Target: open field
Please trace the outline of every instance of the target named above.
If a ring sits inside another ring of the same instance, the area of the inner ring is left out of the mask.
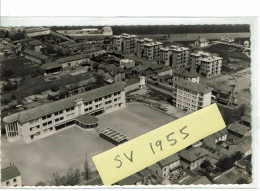
[[[160,111],[151,108],[142,104],[132,103],[134,104],[129,104],[125,107],[116,111],[98,116],[100,125],[97,129],[83,130],[75,126],[70,127],[67,129],[52,135],[29,144],[7,143],[5,139],[2,139],[2,167],[8,166],[10,162],[14,163],[18,167],[22,174],[23,182],[25,186],[34,185],[39,181],[45,181],[50,179],[53,173],[57,172],[63,175],[70,167],[77,168],[82,168],[85,160],[86,152],[87,154],[90,168],[94,170],[95,168],[91,158],[93,156],[114,147],[114,145],[99,137],[97,130],[103,129],[109,127],[127,135],[129,139],[134,138],[169,122],[170,122],[176,119]]]

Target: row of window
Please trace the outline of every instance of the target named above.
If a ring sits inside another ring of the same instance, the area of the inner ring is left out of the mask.
[[[30,127],[30,131],[33,131],[35,129],[39,129],[40,127],[40,125],[36,125],[38,126]]]
[[[52,124],[52,121],[48,121],[48,122],[43,123],[43,126],[48,126],[46,125]]]
[[[59,117],[61,118],[56,118],[55,121],[56,122],[60,121],[64,119],[64,117]]]
[[[67,112],[74,110],[74,107],[69,107],[71,108],[67,108],[66,111]]]
[[[17,179],[15,177],[12,181],[14,182],[12,183],[16,183],[17,181]],[[10,185],[10,181],[6,181],[6,185]],[[18,185],[13,185],[16,186]]]

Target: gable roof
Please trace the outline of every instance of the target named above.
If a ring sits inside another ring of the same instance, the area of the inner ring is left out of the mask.
[[[123,68],[116,67],[114,64],[110,64],[105,66],[105,70],[111,74],[113,76],[117,75],[119,73],[123,73],[124,72]]]
[[[204,93],[208,93],[212,91],[212,88],[209,87],[202,84],[197,83],[188,81],[189,80],[180,79],[174,82],[174,84],[175,84],[182,87],[192,90],[196,92],[202,93],[206,94]]]
[[[243,135],[243,137],[246,133],[247,132],[251,129],[250,128],[246,126],[241,124],[237,121],[233,123],[228,127],[228,131],[229,130],[236,133],[240,135]]]
[[[44,60],[48,59],[48,56],[46,56],[38,52],[32,50],[26,49],[22,52],[28,55],[32,56],[39,59]]]
[[[223,136],[227,134],[228,132],[226,128],[223,129],[211,135],[212,136],[217,139],[218,138]]]
[[[189,78],[194,78],[199,76],[199,74],[195,71],[194,70],[188,71],[188,69],[186,68],[179,68],[178,70],[177,68],[174,72],[175,76],[176,74],[182,76]]]
[[[193,162],[207,155],[206,153],[202,148],[198,147],[193,147],[193,148],[186,150],[184,150],[180,151],[179,157],[180,155],[180,157],[185,159],[190,162]]]
[[[16,177],[20,176],[21,174],[17,167],[15,166],[11,166],[7,167],[1,170],[1,175],[2,177],[1,182],[3,182]]]
[[[4,122],[8,122],[17,121],[21,123],[24,123],[34,119],[36,119],[45,115],[51,114],[58,111],[63,110],[70,107],[75,106],[75,101],[79,99],[83,99],[84,102],[87,102],[116,92],[124,90],[124,84],[120,82],[104,86],[96,89],[79,94],[66,98],[50,103],[37,107],[33,108],[9,115],[4,118],[3,119]]]
[[[61,64],[57,62],[53,62],[45,64],[42,66],[45,70],[48,70],[56,68],[60,68],[61,66]]]
[[[69,62],[72,61],[79,60],[87,58],[89,58],[89,56],[85,54],[77,54],[75,55],[69,56],[61,58],[56,60],[56,62],[63,63]]]
[[[29,44],[34,46],[41,45],[42,45],[42,42],[38,40],[31,40],[33,41],[29,41]]]
[[[171,155],[168,157],[158,162],[158,165],[162,168],[167,166],[179,160],[180,160],[180,158],[176,152],[175,154]]]

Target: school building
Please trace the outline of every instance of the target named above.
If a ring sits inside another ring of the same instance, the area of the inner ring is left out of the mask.
[[[5,125],[7,140],[10,142],[21,140],[27,143],[31,142],[33,140],[47,136],[54,133],[59,130],[71,125],[76,124],[85,129],[90,128],[94,128],[98,126],[98,119],[94,116],[105,112],[109,112],[121,107],[125,106],[125,93],[124,84],[120,82],[105,86],[86,92],[60,100],[47,104],[12,114],[2,119]]]

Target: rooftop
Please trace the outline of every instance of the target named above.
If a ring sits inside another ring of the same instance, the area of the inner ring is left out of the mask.
[[[45,70],[48,70],[56,68],[60,68],[61,66],[61,64],[57,62],[53,62],[45,64],[42,66]]]
[[[189,78],[194,78],[199,77],[199,74],[194,70],[188,71],[188,69],[184,68],[178,68],[180,69],[176,69],[174,72],[175,76],[176,74],[182,76]]]
[[[3,120],[5,122],[10,122],[17,121],[21,123],[24,123],[34,119],[36,119],[45,115],[51,114],[58,111],[63,110],[70,107],[75,106],[75,101],[79,99],[83,99],[84,102],[92,101],[92,100],[120,91],[124,90],[124,86],[123,83],[113,83],[115,84],[108,85],[89,91],[66,98],[50,103],[37,107],[26,110],[6,116]]]
[[[184,150],[180,151],[179,157],[180,155],[180,157],[185,159],[189,161],[190,162],[196,161],[197,160],[207,155],[205,151],[202,148],[198,147],[194,147],[187,150]]]
[[[232,123],[228,128],[228,130],[232,131],[240,135],[244,135],[243,136],[250,130],[250,128],[244,125],[243,125],[236,121],[237,122]]]
[[[42,42],[39,40],[31,40],[33,41],[29,41],[29,44],[34,46],[41,45],[42,45]]]
[[[196,92],[202,93],[204,94],[208,93],[212,91],[212,88],[206,86],[202,84],[197,83],[188,81],[189,80],[180,79],[174,82],[174,84],[175,84],[182,87],[192,90]]]
[[[176,152],[175,154],[171,155],[168,157],[158,162],[158,165],[162,168],[167,166],[179,160],[180,160],[180,158]]]
[[[82,115],[75,118],[76,121],[77,119],[77,121],[86,125],[92,125],[97,123],[98,122],[98,118],[97,118],[94,116],[87,114],[83,115]]]
[[[155,70],[155,71],[157,74],[171,70],[173,69],[170,67],[166,67],[164,68],[163,68]]]
[[[228,132],[226,128],[223,129],[211,135],[215,138],[218,138],[223,136],[227,134]]]
[[[210,62],[218,60],[222,60],[224,58],[213,56],[207,56],[209,57],[201,58],[201,61]]]
[[[48,59],[48,56],[46,56],[38,52],[32,50],[26,49],[22,52],[28,55],[32,56],[36,58],[38,58],[42,60],[44,60]]]
[[[143,180],[143,177],[140,175],[136,173],[132,175],[127,177],[127,178],[124,179],[119,181],[118,182],[119,185],[132,185],[138,182]]]
[[[2,177],[1,182],[3,182],[19,176],[21,175],[21,174],[17,167],[15,166],[11,166],[7,167],[1,170],[1,175]]]
[[[56,62],[63,63],[69,62],[72,61],[79,60],[87,58],[89,58],[89,56],[85,54],[77,54],[75,55],[69,56],[61,58],[56,60]]]
[[[232,91],[233,87],[229,85],[222,83],[215,83],[207,82],[207,85],[212,88],[216,91],[220,91],[221,93],[230,94]]]
[[[105,129],[103,129],[99,131],[99,133],[105,135],[105,136],[110,138],[110,139],[114,140],[118,143],[123,142],[121,141],[126,141],[128,139],[127,136],[121,133],[116,131],[116,130],[109,128]]]

